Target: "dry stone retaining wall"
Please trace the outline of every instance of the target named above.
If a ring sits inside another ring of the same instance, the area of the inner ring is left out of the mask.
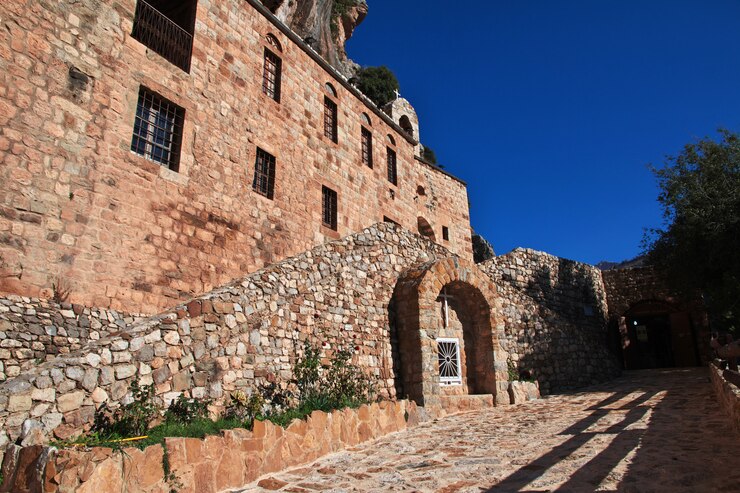
[[[740,432],[740,389],[737,384],[740,380],[736,372],[732,372],[728,370],[721,370],[715,363],[709,364],[711,382],[718,400],[720,406],[728,416],[731,421],[731,425],[736,431]]]
[[[508,254],[493,258],[478,265],[495,283],[499,297],[499,323],[503,323],[506,336],[505,348],[520,371],[528,371],[538,381],[543,394],[578,387],[606,380],[619,374],[618,362],[608,349],[606,297],[600,271],[596,267],[529,249],[518,248]]]
[[[33,368],[0,386],[0,423],[4,442],[18,438],[23,421],[31,419],[41,422],[46,433],[56,430],[57,436],[65,436],[83,428],[92,419],[95,407],[106,401],[114,406],[126,401],[129,384],[132,380],[155,385],[157,398],[165,403],[183,393],[193,397],[221,400],[227,391],[242,389],[249,391],[259,383],[276,382],[283,386],[290,380],[292,367],[306,340],[322,346],[326,355],[340,346],[354,350],[353,361],[378,378],[380,395],[387,398],[395,397],[387,308],[398,276],[412,266],[449,255],[445,249],[423,238],[389,224],[380,224],[339,241],[331,242],[238,280],[160,315],[132,324],[128,330],[91,342],[81,349]]]
[[[67,354],[80,349],[88,343],[121,331],[136,321],[141,320],[144,316],[125,314],[109,309],[93,309],[79,305],[10,295],[6,297],[0,297],[0,381],[15,377],[37,364],[51,359],[60,354]]]

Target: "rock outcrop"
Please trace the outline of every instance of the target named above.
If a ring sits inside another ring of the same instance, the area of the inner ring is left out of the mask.
[[[368,11],[366,0],[266,0],[263,2],[278,18],[295,32],[310,46],[341,73],[347,77],[352,77],[359,66],[347,58],[344,46],[346,42],[351,36],[354,30],[364,19]]]

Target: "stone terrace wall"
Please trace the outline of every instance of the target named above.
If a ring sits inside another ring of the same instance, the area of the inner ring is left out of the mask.
[[[544,393],[574,388],[606,380],[619,374],[618,362],[608,349],[606,299],[600,271],[595,267],[532,250],[519,248],[507,254],[493,258],[478,265],[496,284],[501,305],[498,320],[503,323],[507,339],[505,347],[520,370],[527,370],[537,379]]]
[[[64,303],[60,304],[53,301],[15,296],[0,297],[0,381],[15,377],[41,362],[51,359],[58,354],[66,354],[80,349],[87,343],[121,331],[131,324],[145,317],[138,315],[130,315],[107,309],[93,309],[74,304]]]
[[[3,466],[4,481],[0,492],[30,491],[48,493],[94,492],[167,493],[172,491],[202,493],[213,493],[243,486],[262,475],[310,462],[320,457],[415,425],[422,413],[412,401],[386,402],[388,401],[330,413],[316,411],[304,421],[295,420],[285,430],[268,422],[256,422],[253,431],[237,429],[222,432],[221,436],[208,436],[204,440],[193,438],[167,438],[164,445],[154,445],[142,450],[127,448],[118,452],[104,448],[82,451],[71,449],[58,451],[38,446],[21,448],[12,445]],[[170,476],[166,481],[163,464],[166,453]],[[279,485],[273,482],[268,489],[278,489]]]
[[[730,420],[732,428],[740,433],[740,389],[738,385],[740,378],[737,373],[720,369],[716,364],[712,363],[707,366],[709,367],[711,382],[720,406],[725,412]]]
[[[54,430],[57,436],[68,436],[91,421],[96,406],[105,401],[114,406],[126,399],[129,383],[135,379],[144,384],[155,383],[157,399],[167,402],[182,393],[195,397],[208,397],[220,401],[229,390],[250,389],[260,383],[277,382],[284,386],[290,380],[292,367],[306,339],[323,346],[327,354],[339,346],[354,348],[354,361],[378,378],[380,395],[394,398],[394,380],[387,309],[398,275],[416,264],[451,255],[445,249],[421,237],[389,224],[378,224],[352,236],[326,244],[257,272],[177,307],[170,311],[134,324],[125,332],[91,342],[80,350],[58,357],[0,385],[0,423],[6,441],[17,437],[25,420],[32,419],[42,422],[46,434]]]
[[[415,232],[419,215],[425,217],[440,239],[443,226],[450,226],[450,239],[439,243],[464,258],[472,258],[466,184],[414,159],[414,144],[366,99],[359,97],[342,78],[318,62],[314,53],[292,39],[287,29],[259,12],[263,7],[254,0],[197,1],[191,73],[185,73],[130,36],[137,0],[4,0],[0,2],[0,183],[0,292],[50,298],[54,280],[65,279],[72,289],[70,302],[154,314],[256,270],[329,241],[357,232],[387,217]],[[180,164],[175,172],[130,151],[139,91],[143,85],[185,110]],[[264,55],[269,33],[282,45],[282,89],[279,103],[262,93]],[[275,156],[274,196],[270,199],[252,190],[257,147]],[[338,143],[324,135],[324,102],[326,82],[336,86]],[[337,231],[322,226],[322,185],[337,191]],[[374,168],[361,162],[361,125],[373,133]],[[398,185],[387,180],[386,146],[394,147],[398,160]],[[362,113],[369,114],[372,125],[362,124]],[[419,185],[428,193],[418,197]]]

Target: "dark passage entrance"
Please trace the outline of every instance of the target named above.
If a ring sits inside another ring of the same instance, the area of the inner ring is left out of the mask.
[[[625,316],[626,327],[621,330],[626,330],[628,343],[624,349],[624,363],[626,369],[644,369],[674,367],[697,366],[699,361],[693,327],[688,313],[675,311],[669,304],[658,302],[642,302],[633,306]]]

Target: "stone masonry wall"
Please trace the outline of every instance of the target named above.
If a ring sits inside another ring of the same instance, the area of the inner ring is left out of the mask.
[[[466,184],[414,158],[415,142],[319,59],[255,0],[198,0],[191,71],[185,73],[131,37],[136,0],[5,0],[0,3],[0,182],[0,292],[51,298],[53,284],[65,281],[72,289],[70,303],[153,314],[231,280],[322,243],[363,229],[387,217],[414,232],[421,216],[431,225],[440,244],[464,258],[472,258]],[[139,90],[142,85],[185,109],[181,158],[177,173],[130,151]],[[279,103],[262,93],[263,57],[269,33],[282,45],[282,96]],[[276,157],[274,199],[270,199],[252,190],[257,147]],[[338,144],[324,136],[324,102],[326,82],[336,87],[338,111]],[[322,185],[338,193],[337,231],[322,226]],[[363,113],[369,114],[373,138],[374,168],[361,164],[361,130]],[[386,148],[394,148],[398,159],[398,186],[386,180]],[[442,240],[442,226],[449,227],[450,241]]]
[[[34,298],[27,298],[16,296],[0,297],[0,381],[12,378],[40,363],[52,359],[59,354],[66,354],[80,349],[89,342],[123,331],[129,325],[144,317],[120,313],[114,310],[98,309]]]
[[[477,265],[490,276],[497,288],[500,303],[498,320],[503,323],[506,336],[505,347],[520,371],[528,371],[539,383],[543,393],[575,388],[610,379],[619,374],[618,361],[608,350],[606,297],[600,271],[595,267],[532,250],[519,248],[505,255],[496,257]]]
[[[106,401],[114,406],[126,400],[129,384],[132,380],[155,385],[157,399],[165,403],[181,394],[215,399],[217,403],[232,389],[245,389],[248,393],[259,383],[276,382],[285,387],[291,378],[292,368],[306,340],[322,347],[326,356],[340,346],[354,350],[353,361],[378,378],[380,396],[395,398],[392,352],[388,321],[388,305],[399,275],[413,266],[450,255],[445,249],[421,237],[389,224],[379,224],[347,238],[325,244],[247,276],[157,316],[133,324],[126,330],[92,342],[78,350],[39,365],[0,385],[0,445],[19,436],[21,425],[28,419],[39,421],[47,434],[54,431],[57,436],[68,436],[84,428],[91,420],[96,406]]]

